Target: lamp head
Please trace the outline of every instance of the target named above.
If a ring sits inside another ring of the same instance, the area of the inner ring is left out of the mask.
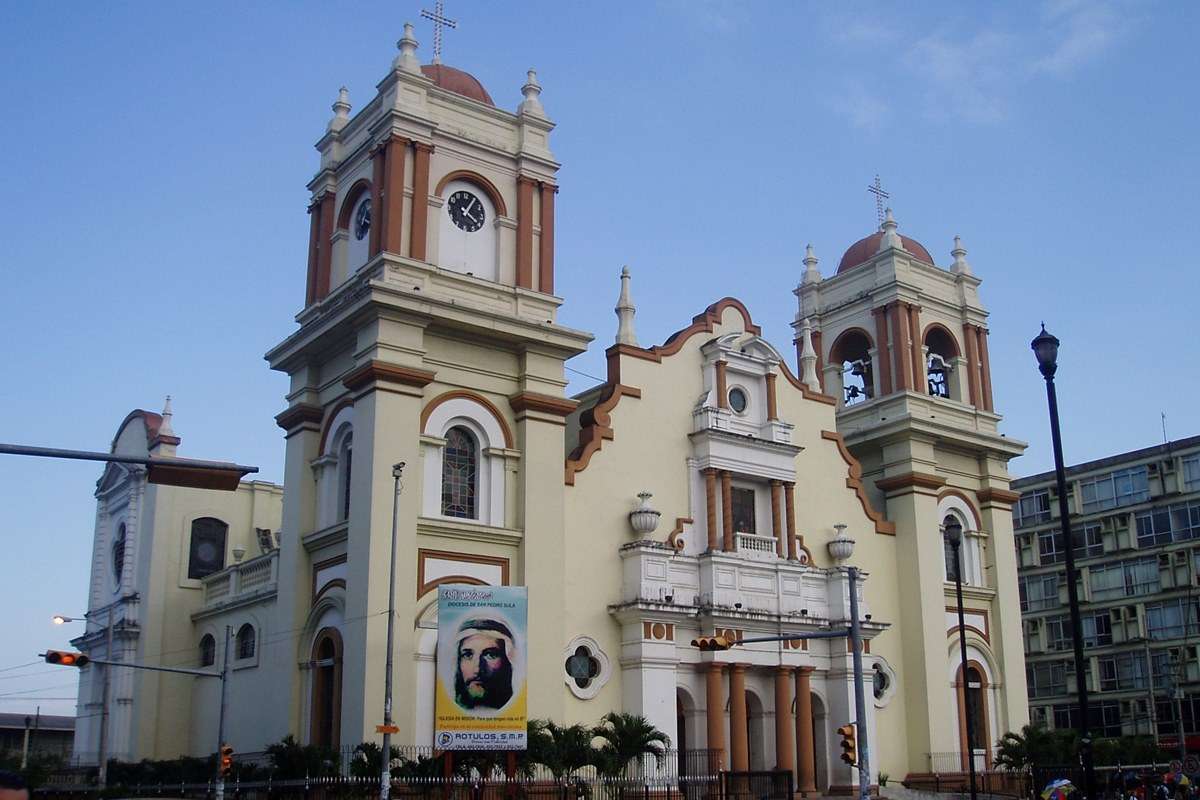
[[[1060,342],[1058,338],[1046,331],[1043,322],[1040,334],[1032,340],[1031,345],[1037,359],[1041,373],[1048,379],[1053,377],[1056,371],[1058,350]]]
[[[960,546],[962,539],[962,524],[954,517],[948,517],[943,527],[946,538],[950,541],[951,545],[956,548]]]
[[[60,625],[64,624],[71,619],[63,615],[56,614],[52,618],[53,623],[56,625]]]

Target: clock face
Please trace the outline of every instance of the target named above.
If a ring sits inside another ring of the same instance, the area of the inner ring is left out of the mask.
[[[356,211],[354,224],[355,228],[355,236],[357,240],[362,240],[367,234],[370,228],[371,220],[371,205],[370,198],[365,198],[359,205]]]
[[[484,225],[486,215],[483,203],[475,195],[468,191],[462,190],[453,193],[446,204],[451,219],[457,227],[467,232],[476,232]]]

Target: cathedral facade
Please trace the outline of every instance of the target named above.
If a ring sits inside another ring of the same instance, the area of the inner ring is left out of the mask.
[[[229,739],[237,751],[256,751],[290,733],[309,743],[347,745],[374,739],[382,716],[391,537],[396,531],[395,708],[399,742],[432,743],[438,585],[453,583],[529,587],[529,715],[567,723],[594,722],[611,709],[644,715],[680,748],[718,748],[728,769],[788,767],[805,793],[847,791],[856,779],[838,757],[836,728],[855,719],[851,658],[845,640],[790,640],[701,654],[689,641],[718,630],[737,638],[818,631],[846,625],[851,591],[859,593],[864,626],[872,776],[928,772],[946,754],[987,764],[997,737],[1028,722],[1007,464],[1024,446],[999,434],[988,369],[986,311],[961,244],[945,268],[891,219],[847,250],[835,274],[824,278],[810,249],[797,287],[794,356],[765,341],[748,308],[731,296],[710,303],[662,344],[644,347],[637,338],[631,275],[622,274],[606,382],[567,398],[564,363],[587,348],[593,336],[556,323],[554,230],[557,167],[536,74],[529,72],[515,113],[498,108],[478,80],[445,64],[420,64],[408,25],[395,60],[368,104],[354,115],[344,91],[317,146],[305,298],[296,329],[265,356],[290,382],[286,409],[275,418],[285,437],[285,489],[242,487],[275,497],[278,521],[253,520],[224,498],[191,510],[188,490],[154,487],[172,525],[127,528],[126,569],[147,579],[113,593],[107,556],[98,556],[93,578],[93,621],[130,594],[162,616],[153,629],[127,624],[121,658],[149,662],[183,642],[190,665],[220,665],[230,649]],[[115,754],[135,758],[210,753],[215,747],[218,682],[191,677],[135,678],[117,689],[129,724],[108,734]],[[962,524],[969,669],[961,672],[952,570],[941,528],[950,516]],[[97,554],[112,552],[114,516],[97,514]],[[174,553],[169,566],[152,573],[132,559],[139,552]],[[976,752],[967,754],[964,708],[974,708]],[[78,642],[86,649],[104,647],[99,626]],[[206,541],[209,565],[184,573]],[[95,682],[85,678],[80,702],[96,702]],[[87,722],[80,747],[94,747],[96,722]],[[122,473],[123,491],[136,492],[141,477]],[[158,432],[129,446],[155,448]],[[848,564],[860,568],[858,586],[849,585]]]

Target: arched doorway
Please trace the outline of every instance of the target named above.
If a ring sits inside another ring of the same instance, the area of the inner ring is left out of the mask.
[[[818,793],[825,793],[829,785],[828,739],[827,732],[827,715],[826,708],[821,698],[814,692],[810,694],[812,707],[815,772],[815,782]]]
[[[314,641],[311,660],[312,686],[310,743],[318,746],[337,747],[340,743],[340,723],[342,680],[342,639],[339,631],[333,627],[320,630]]]
[[[989,738],[990,718],[988,696],[988,683],[985,671],[977,661],[969,660],[967,667],[967,679],[964,687],[962,666],[957,670],[955,687],[957,699],[959,722],[959,746],[962,768],[967,769],[967,752],[972,753],[977,770],[991,769],[991,750]],[[967,723],[969,709],[971,724],[969,730]]]
[[[773,756],[769,757],[766,752],[766,733],[767,721],[765,715],[763,703],[754,692],[746,690],[748,763],[751,770],[765,770],[773,760]]]

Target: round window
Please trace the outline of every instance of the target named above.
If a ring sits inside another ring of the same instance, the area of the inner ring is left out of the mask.
[[[746,393],[740,388],[735,387],[729,391],[728,399],[730,407],[737,413],[743,413],[747,407],[748,401]]]

